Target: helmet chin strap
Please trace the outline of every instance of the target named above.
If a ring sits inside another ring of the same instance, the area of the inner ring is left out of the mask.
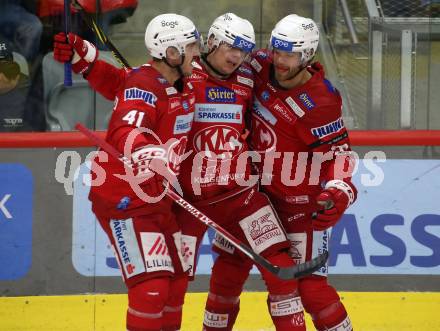
[[[183,54],[184,55],[180,55],[182,56],[182,60],[180,64],[175,65],[171,65],[168,61],[166,57],[163,57],[162,59],[169,67],[173,69],[177,69],[179,73],[179,74],[183,74],[182,71],[181,67],[183,64],[185,59],[185,55]]]
[[[176,69],[179,75],[179,77],[175,82],[173,86],[180,92],[184,91],[183,90],[184,85],[183,78],[184,76],[181,65],[182,66],[183,65],[185,58],[185,54],[183,54],[181,63],[177,65],[171,65],[168,61],[166,57],[165,57],[162,59],[166,65],[173,69]]]
[[[202,54],[201,57],[202,61],[217,75],[222,79],[224,79],[231,75],[228,74],[225,74],[216,69],[208,60],[207,58],[209,54],[210,54],[216,49],[214,48],[207,53]]]

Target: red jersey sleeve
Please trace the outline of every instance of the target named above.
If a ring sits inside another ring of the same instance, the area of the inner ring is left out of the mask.
[[[121,152],[124,153],[124,148],[128,135],[134,130],[138,128],[146,128],[155,133],[156,125],[160,117],[159,106],[160,101],[158,97],[162,91],[154,84],[154,81],[145,76],[143,70],[131,75],[126,80],[123,87],[116,97],[116,106],[110,121],[107,136],[107,140]],[[130,149],[132,151],[142,146],[156,142],[154,135],[147,133],[137,135]]]
[[[302,92],[297,97],[297,101],[301,106],[304,116],[299,117],[294,127],[298,136],[308,147],[311,152],[332,153],[327,155],[332,159],[325,162],[325,167],[324,178],[328,181],[334,179],[350,180],[354,165],[354,160],[352,156],[348,132],[344,124],[342,113],[342,100],[339,93],[322,75],[322,79],[317,82],[309,92]]]
[[[118,92],[123,88],[128,72],[126,69],[114,67],[114,66],[106,62],[101,60],[97,60],[88,74],[85,78],[88,80],[90,86],[96,91],[101,94],[106,98],[110,100],[114,100]]]
[[[345,127],[340,108],[340,104],[336,104],[332,105],[327,105],[308,111],[304,116],[299,118],[295,124],[294,129],[303,142],[312,150],[325,152],[331,149],[332,144],[338,144],[348,138],[347,131]],[[304,93],[304,98],[313,103],[313,101]]]

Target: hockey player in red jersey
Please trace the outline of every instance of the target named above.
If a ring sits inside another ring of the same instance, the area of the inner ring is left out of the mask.
[[[255,185],[247,185],[251,179],[251,165],[246,153],[248,149],[245,116],[252,104],[252,89],[254,85],[252,70],[242,63],[255,46],[255,37],[252,25],[248,21],[230,13],[218,17],[213,23],[208,33],[207,45],[208,51],[200,60],[193,63],[194,69],[189,79],[195,90],[195,113],[193,126],[189,134],[187,151],[193,154],[182,162],[180,179],[185,197],[197,207],[274,264],[281,266],[290,266],[294,263],[287,253],[290,245],[267,197],[258,191]],[[214,263],[204,321],[204,330],[231,330],[239,310],[239,297],[253,263],[227,243],[224,238],[217,236],[213,248],[220,254]],[[278,331],[305,330],[303,308],[298,294],[296,281],[283,281],[260,268],[269,293],[268,300],[269,312]],[[177,219],[182,228],[183,258],[191,265],[190,278],[195,274],[197,251],[206,230],[205,226],[198,223],[186,212],[176,208]],[[101,61],[97,61],[87,76],[92,87],[110,99],[114,98],[124,75],[111,66]],[[183,301],[186,287],[182,286],[173,292],[174,298],[168,317],[169,330],[178,330],[180,326]],[[182,283],[189,279],[182,276]]]
[[[92,202],[92,208],[113,247],[128,289],[127,331],[153,331],[168,330],[167,322],[175,289],[182,287],[182,276],[188,268],[182,257],[181,232],[172,209],[172,201],[160,198],[164,190],[163,181],[172,182],[179,172],[179,161],[185,149],[194,114],[194,90],[192,85],[184,80],[182,75],[191,75],[193,57],[199,55],[199,34],[193,23],[186,17],[174,14],[164,14],[154,18],[147,26],[145,36],[146,47],[154,60],[132,71],[116,71],[115,78],[119,80],[118,88],[115,92],[115,105],[105,140],[125,155],[130,167],[125,168],[122,162],[110,156],[98,155],[92,165],[92,175],[106,174],[103,182],[92,184],[89,198]],[[62,62],[71,61],[75,73],[91,74],[93,70],[99,71],[98,51],[93,45],[70,33],[68,44],[65,35],[61,34],[55,37],[55,58]]]
[[[286,238],[268,198],[257,190],[256,184],[250,186],[251,164],[247,153],[248,149],[245,117],[251,106],[254,81],[251,69],[243,63],[255,44],[254,29],[248,21],[230,13],[218,17],[210,27],[207,37],[207,53],[203,54],[191,77],[196,90],[196,105],[194,122],[189,139],[190,146],[197,153],[193,159],[182,164],[181,184],[186,188],[186,196],[197,207],[244,242],[249,244],[254,251],[264,256],[274,264],[282,266],[294,265],[286,251]],[[213,248],[219,255],[213,266],[204,318],[203,331],[232,330],[239,311],[239,298],[245,281],[252,267],[252,262],[238,252],[222,236],[216,235]],[[268,290],[268,308],[277,331],[298,330],[305,330],[303,307],[298,296],[296,281],[282,281],[264,269],[259,268]],[[184,211],[178,211],[178,217],[187,241],[193,268],[190,275],[193,275],[196,267],[194,258],[206,228],[195,225]]]
[[[342,103],[340,94],[325,77],[324,69],[318,62],[312,63],[319,41],[319,29],[313,20],[295,15],[289,15],[277,23],[271,34],[270,49],[257,51],[250,62],[255,74],[255,99],[252,116],[251,143],[254,150],[261,152],[262,162],[256,163],[260,170],[262,190],[268,194],[281,220],[291,244],[291,255],[298,263],[308,260],[328,249],[329,237],[329,229],[339,220],[346,209],[355,201],[357,192],[351,181],[351,175],[354,164],[350,152],[350,144],[347,131],[342,118]],[[312,317],[316,330],[352,331],[350,319],[335,289],[327,283],[327,266],[314,274],[299,280],[299,292],[305,309]]]

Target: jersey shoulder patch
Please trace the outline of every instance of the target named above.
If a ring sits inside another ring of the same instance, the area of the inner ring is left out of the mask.
[[[172,86],[159,74],[151,67],[142,66],[138,71],[132,73],[125,83],[123,95],[123,101],[134,100],[143,100],[148,106],[156,107],[156,104],[159,99],[164,99],[178,95],[178,91]]]
[[[261,49],[253,53],[249,62],[249,63],[251,67],[257,75],[260,75],[261,73],[266,71],[270,66],[272,62],[272,58],[271,53],[269,50],[265,49]]]
[[[262,60],[269,59],[271,56],[270,51],[267,49],[262,49],[258,50],[255,54],[255,58],[256,57],[260,59],[264,59]]]
[[[311,77],[312,81],[311,84],[305,84],[308,86],[306,88],[301,90],[294,95],[292,95],[297,103],[306,113],[312,111],[316,108],[323,107],[341,107],[342,103],[341,97],[337,89],[326,79],[319,77]]]
[[[247,63],[243,63],[242,65],[238,67],[237,72],[237,74],[244,75],[244,76],[253,77],[253,73],[251,68],[250,67]]]

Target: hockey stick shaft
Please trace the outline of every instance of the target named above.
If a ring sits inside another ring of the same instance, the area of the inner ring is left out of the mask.
[[[64,28],[67,36],[71,29],[71,15],[70,4],[71,6],[70,0],[64,0]],[[71,63],[67,61],[64,65],[64,86],[72,86],[72,76]]]
[[[89,27],[96,35],[103,44],[105,44],[112,53],[115,59],[125,68],[131,68],[128,62],[105,34],[91,14],[87,12],[81,4],[77,0],[73,0],[74,7],[79,10],[83,19]]]
[[[168,188],[165,194],[180,206],[194,216],[198,220],[219,233],[231,243],[235,247],[251,259],[255,263],[259,264],[273,274],[280,278],[285,280],[298,278],[312,273],[324,266],[328,257],[328,253],[326,252],[311,260],[291,267],[281,267],[271,264],[267,259],[256,253],[249,247],[243,243],[227,231],[176,193],[169,189]],[[109,154],[125,163],[126,158],[117,151],[114,147],[85,127],[82,124],[78,123],[75,127],[84,134],[97,146]]]

